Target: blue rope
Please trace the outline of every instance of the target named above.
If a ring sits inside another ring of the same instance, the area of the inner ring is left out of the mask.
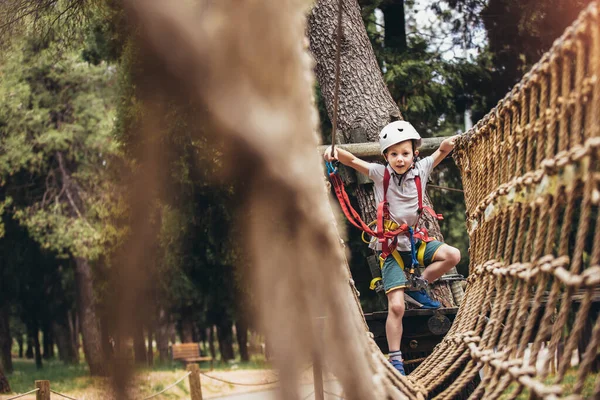
[[[412,266],[416,268],[419,264],[418,260],[416,256],[416,252],[415,248],[416,248],[415,242],[413,234],[413,228],[409,226],[409,236],[411,248]]]
[[[327,168],[327,172],[328,174],[337,173],[337,166],[335,166],[333,162],[328,162],[326,161],[325,163]]]

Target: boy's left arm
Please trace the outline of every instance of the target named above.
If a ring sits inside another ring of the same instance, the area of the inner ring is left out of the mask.
[[[438,149],[432,154],[433,162],[433,167],[436,167],[453,149],[455,145],[455,142],[459,135],[455,135],[447,138],[443,140]]]

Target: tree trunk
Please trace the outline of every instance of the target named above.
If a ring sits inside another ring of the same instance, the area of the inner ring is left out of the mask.
[[[226,361],[234,359],[233,343],[232,322],[229,318],[224,318],[217,324],[217,335],[219,344],[219,348],[221,356],[221,360],[226,362]]]
[[[33,359],[34,357],[34,347],[33,338],[28,332],[27,335],[27,346],[26,350],[25,355],[27,359]]]
[[[203,355],[209,354],[208,353],[208,347],[207,349],[208,343],[207,331],[205,328],[201,327],[197,327],[197,329],[199,337],[199,343],[201,343],[201,350]]]
[[[108,316],[105,314],[103,314],[100,319],[101,338],[103,355],[105,360],[107,361],[111,361],[114,353],[113,342],[110,334]]]
[[[241,361],[245,362],[249,361],[248,342],[248,326],[245,322],[245,318],[239,318],[236,322],[236,334],[239,350]]]
[[[71,342],[74,349],[75,361],[77,364],[79,361],[80,340],[79,317],[77,312],[73,313],[69,310],[68,315],[69,329],[71,337]]]
[[[164,308],[160,308],[158,312],[158,316],[156,332],[156,338],[157,346],[159,354],[159,358],[161,362],[166,362],[169,358],[169,322],[167,318],[167,314]]]
[[[46,360],[54,358],[54,341],[50,325],[49,323],[45,323],[42,328],[43,342],[43,358]]]
[[[24,356],[24,343],[23,336],[22,334],[18,334],[16,338],[18,344],[19,350],[19,358],[21,358],[21,360]]]
[[[41,349],[39,337],[39,331],[38,329],[37,324],[31,327],[30,328],[30,335],[33,339],[34,354],[35,358],[35,362],[37,369],[41,369],[43,367]]]
[[[4,304],[6,305],[0,306],[0,365],[6,373],[12,373],[13,369],[11,349],[12,345],[12,339],[10,331],[9,316],[9,312],[8,305]],[[0,394],[1,392],[2,386],[0,382]]]
[[[53,333],[56,343],[58,350],[59,359],[66,364],[75,364],[78,362],[78,358],[75,353],[75,348],[69,328],[68,324],[64,321],[61,322],[55,321],[52,324]]]
[[[207,328],[209,332],[208,333],[209,347],[210,353],[214,361],[215,359],[216,361],[216,351],[214,343],[215,338],[214,335],[215,328],[216,327],[212,326],[209,328]]]
[[[148,327],[147,355],[146,357],[148,366],[153,366],[154,364],[153,342],[154,333],[152,327]]]
[[[404,0],[386,0],[379,6],[384,16],[384,44],[386,48],[394,49],[399,53],[404,52],[407,48],[405,25],[405,13]]]
[[[182,310],[182,314],[180,324],[180,335],[182,343],[190,343],[194,341],[193,334],[193,323],[191,310],[185,308]]]
[[[146,357],[147,353],[143,331],[143,326],[137,322],[134,327],[133,337],[134,355],[135,363],[139,365],[145,365],[147,361]]]
[[[341,41],[341,58],[338,119],[338,129],[342,132],[345,142],[350,142],[352,130],[361,130],[366,134],[366,138],[371,141],[376,140],[380,129],[390,121],[390,115],[400,116],[398,108],[387,89],[362,20],[359,6],[356,0],[343,1],[343,31]],[[308,33],[310,41],[310,49],[316,60],[315,72],[326,103],[328,114],[332,117],[335,82],[335,64],[337,24],[337,0],[319,0],[308,16]]]
[[[0,394],[9,393],[13,392],[12,391],[9,384],[1,365],[0,366]]]
[[[107,371],[102,352],[101,334],[100,330],[99,321],[95,307],[92,271],[89,262],[85,259],[76,256],[75,261],[76,293],[77,304],[83,343],[84,355],[90,369],[90,374],[94,376],[103,376],[107,374]]]

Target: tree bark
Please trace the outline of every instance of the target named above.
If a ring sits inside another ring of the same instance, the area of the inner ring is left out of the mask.
[[[100,327],[102,348],[104,359],[108,362],[112,360],[114,352],[113,343],[110,333],[110,327],[108,319],[109,317],[106,313],[102,313],[100,320]]]
[[[84,355],[90,369],[90,374],[94,376],[105,376],[107,371],[102,351],[101,335],[98,316],[95,307],[95,302],[93,288],[93,280],[91,267],[87,259],[75,256],[76,298],[80,325],[83,342]]]
[[[239,350],[241,361],[245,362],[249,361],[248,342],[248,326],[244,318],[239,318],[236,322],[236,334]]]
[[[22,334],[18,334],[16,338],[18,344],[19,350],[19,358],[21,358],[21,360],[24,356],[24,343],[23,336]]]
[[[161,307],[158,312],[157,326],[156,331],[156,338],[157,346],[159,354],[159,358],[161,362],[166,362],[169,358],[169,323],[166,311]]]
[[[8,305],[4,305],[0,306],[0,365],[6,373],[12,373],[13,369],[11,349],[12,345],[12,339],[10,331],[9,316],[9,312]],[[1,391],[1,383],[0,385],[0,393]]]
[[[233,343],[232,322],[229,318],[224,318],[218,322],[217,329],[217,334],[220,352],[222,361],[226,361],[234,359]]]
[[[143,327],[138,321],[134,327],[133,337],[134,355],[135,363],[139,365],[145,365],[147,361],[146,356],[146,349],[145,340],[143,332]]]
[[[58,350],[59,359],[66,364],[75,364],[78,362],[78,358],[75,353],[75,346],[72,339],[68,325],[65,321],[59,322],[55,320],[52,324],[53,333],[56,343]]]
[[[194,323],[193,323],[191,310],[185,308],[182,310],[182,314],[180,324],[180,335],[182,343],[190,343],[194,341],[193,334],[193,327]]]
[[[214,343],[215,338],[214,337],[215,326],[211,326],[210,328],[206,328],[210,331],[208,332],[209,344],[209,348],[211,356],[215,361],[216,359],[216,351]]]
[[[343,2],[340,75],[338,119],[338,127],[347,143],[353,130],[363,131],[369,141],[375,141],[381,128],[390,121],[390,115],[400,116],[399,110],[387,89],[362,20],[359,6],[356,0],[348,0]],[[316,61],[315,72],[326,103],[328,114],[332,118],[335,81],[335,65],[337,22],[337,0],[319,0],[308,16],[308,33],[310,41],[310,49]]]
[[[10,385],[6,377],[1,365],[0,366],[0,394],[9,393],[13,392],[12,391],[10,387]]]
[[[68,315],[69,330],[71,335],[71,342],[74,348],[75,362],[79,362],[80,338],[79,317],[77,312],[73,313],[69,310]]]
[[[30,336],[29,331],[27,334],[27,347],[25,353],[26,358],[29,359],[33,359],[34,357],[34,348],[33,337]]]
[[[147,355],[146,357],[148,366],[153,366],[154,364],[153,340],[154,334],[152,327],[148,327],[147,348]]]
[[[29,328],[30,330],[30,335],[33,339],[33,343],[35,362],[37,369],[41,369],[43,367],[41,349],[39,337],[39,331],[37,325],[37,323]]]
[[[45,323],[42,328],[43,344],[43,358],[46,360],[54,358],[54,341],[52,331],[49,323]]]

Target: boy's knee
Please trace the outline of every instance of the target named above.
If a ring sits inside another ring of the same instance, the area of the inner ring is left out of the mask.
[[[448,245],[442,246],[440,257],[440,261],[446,261],[450,265],[455,266],[459,263],[461,259],[461,255],[460,250],[454,247]]]
[[[388,304],[388,313],[392,314],[396,317],[402,318],[404,314],[405,310],[405,305],[403,296],[402,295],[401,301],[395,301]]]
[[[455,266],[460,262],[461,258],[461,254],[459,249],[450,246],[448,250],[449,250],[448,255],[448,259],[453,262],[451,263]]]

